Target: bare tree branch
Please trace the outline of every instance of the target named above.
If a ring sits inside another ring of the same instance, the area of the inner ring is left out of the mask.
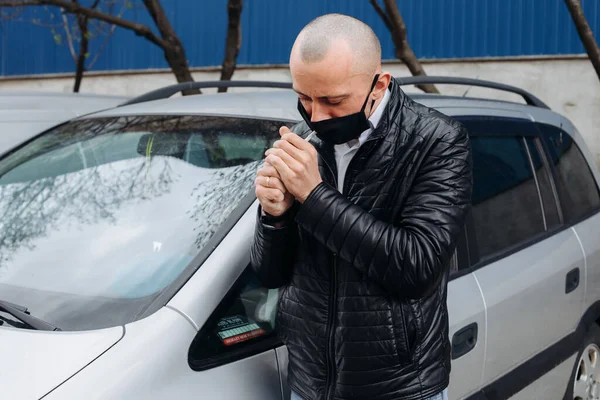
[[[98,59],[100,55],[104,50],[110,39],[114,33],[117,26],[115,25],[111,25],[109,30],[105,33],[105,37],[103,42],[92,60],[88,64],[87,68],[89,69],[93,68]],[[119,12],[116,16],[121,18],[127,7],[127,2],[123,2],[121,8]],[[104,4],[109,3],[109,10],[117,1],[108,2],[108,1]],[[99,31],[102,31],[101,27],[97,25],[96,29]],[[96,21],[89,22],[92,23]]]
[[[92,20],[101,21],[105,23],[127,29],[157,45],[163,50],[165,58],[178,82],[193,82],[194,80],[191,74],[183,45],[170,23],[159,0],[141,0],[146,10],[151,16],[159,31],[161,36],[157,36],[148,26],[125,20],[120,15],[116,16],[112,14],[113,2],[106,1],[102,4],[97,0],[94,4],[98,9],[82,6],[75,0],[28,0],[12,1],[0,0],[0,11],[7,7],[16,7],[20,8],[38,6],[52,6],[60,8],[66,13],[75,15],[79,21],[84,16],[86,23]],[[182,94],[199,94],[201,90],[186,90]],[[89,25],[85,28],[89,30]]]
[[[242,37],[241,24],[241,14],[242,12],[243,0],[228,0],[228,25],[226,43],[224,60],[222,65],[221,74],[221,80],[230,80],[236,68],[236,60],[240,50]],[[226,92],[227,88],[223,87],[218,89],[218,92]]]
[[[178,82],[193,82],[194,80],[190,71],[183,45],[175,32],[166,15],[163,8],[158,0],[142,0],[164,40],[170,45],[163,46],[165,58],[169,64]],[[195,89],[189,90],[182,91],[184,95],[195,94],[200,94],[201,90]]]
[[[600,50],[595,40],[594,35],[588,23],[583,11],[580,0],[565,0],[565,3],[571,15],[583,45],[594,68],[600,80]]]
[[[373,6],[375,10],[383,21],[390,32],[394,29],[388,17],[383,9],[378,2],[378,0],[370,0],[371,5]]]
[[[0,1],[0,8],[7,7],[15,7],[38,6],[44,5],[55,6],[64,9],[65,12],[73,14],[80,14],[90,18],[100,20],[132,31],[138,35],[143,37],[162,48],[167,49],[171,47],[171,43],[167,40],[163,40],[152,32],[149,27],[119,18],[96,10],[63,0],[24,0],[20,1]]]
[[[84,73],[86,69],[85,62],[88,56],[89,42],[89,17],[78,14],[76,15],[81,38],[79,54],[77,59],[75,80],[73,92],[79,92]],[[91,7],[92,9],[96,9],[100,0],[95,0]],[[78,0],[73,0],[74,4],[78,4]]]
[[[63,18],[64,28],[67,37],[67,41],[71,55],[74,61],[76,61],[77,57],[75,51],[73,43],[73,37],[70,30],[69,25],[69,23],[67,15],[63,12],[61,12],[62,20]]]
[[[406,65],[413,76],[424,76],[426,74],[421,64],[408,43],[406,26],[397,5],[396,0],[383,0],[385,8],[385,10],[381,7],[377,0],[369,0],[390,31],[395,47],[395,56],[399,59]],[[436,87],[431,84],[414,85],[427,93],[439,93]]]
[[[52,29],[59,28],[63,26],[62,23],[44,23],[38,20],[35,20],[31,21],[34,25],[39,26],[44,28],[48,28]]]
[[[97,61],[100,55],[104,50],[109,40],[112,36],[114,33],[117,26],[116,25],[112,25],[109,31],[107,32],[104,40],[94,57],[89,63],[88,65],[88,69],[91,69],[95,64]],[[118,15],[120,18],[125,9],[124,5],[122,9]]]

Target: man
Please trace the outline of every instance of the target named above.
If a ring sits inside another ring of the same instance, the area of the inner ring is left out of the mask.
[[[293,399],[446,399],[450,368],[450,350],[446,302],[448,265],[471,198],[471,163],[468,137],[463,127],[442,114],[409,100],[389,73],[381,70],[381,49],[377,37],[367,25],[351,17],[335,14],[319,17],[301,31],[291,51],[290,66],[294,89],[299,96],[298,109],[304,120],[291,131],[283,126],[280,139],[268,150],[265,164],[256,177],[256,193],[261,205],[252,252],[252,264],[260,280],[268,287],[281,287],[276,323],[277,330],[289,351],[288,379]],[[308,142],[304,140],[314,129],[317,135]]]

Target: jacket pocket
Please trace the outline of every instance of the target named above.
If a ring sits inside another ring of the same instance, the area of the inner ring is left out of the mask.
[[[409,305],[402,303],[398,304],[398,302],[393,299],[391,300],[392,308],[392,320],[394,327],[394,332],[399,360],[401,365],[411,364],[414,360],[414,349],[416,333],[413,314]]]

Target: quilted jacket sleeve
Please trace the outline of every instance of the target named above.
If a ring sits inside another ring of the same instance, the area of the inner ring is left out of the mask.
[[[271,226],[263,223],[260,218],[261,210],[259,206],[254,238],[251,250],[251,265],[261,283],[268,288],[277,288],[287,284],[291,275],[294,258],[295,249],[297,244],[297,228],[296,224],[291,217],[279,227]]]
[[[288,211],[288,217],[284,223],[279,227],[275,227],[262,223],[260,216],[261,214],[261,206],[258,210],[254,239],[252,244],[251,253],[251,265],[261,283],[268,288],[277,288],[286,285],[289,281],[293,267],[295,251],[298,241],[297,226],[294,219],[298,209],[298,203],[295,203],[291,210]],[[292,126],[291,130],[305,138],[311,131],[304,122]]]
[[[351,202],[337,191],[323,183],[316,187],[301,207],[296,217],[297,223],[340,257],[354,266],[371,280],[384,286],[392,293],[415,298],[423,297],[438,283],[454,250],[457,237],[462,227],[465,213],[470,205],[472,185],[471,157],[468,135],[463,127],[445,125],[451,130],[431,140],[430,151],[422,163],[414,181],[409,195],[395,224],[381,221]]]

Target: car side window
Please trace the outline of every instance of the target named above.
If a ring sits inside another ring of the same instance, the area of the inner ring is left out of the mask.
[[[587,162],[578,146],[568,134],[556,127],[544,126],[551,162],[554,166],[559,188],[559,192],[566,224],[576,223],[587,215],[596,211],[600,208],[600,197],[597,185]]]
[[[526,138],[517,136],[473,136],[471,140],[473,163],[473,183],[472,212],[474,231],[478,246],[480,261],[545,231],[544,216],[538,192],[538,184],[533,173]]]
[[[275,319],[278,297],[278,289],[268,289],[262,286],[251,268],[247,267],[231,289],[201,329],[191,345],[189,352],[189,358],[190,366],[195,370],[203,370],[251,356],[275,347],[280,344],[275,333]]]
[[[561,225],[559,213],[558,204],[553,190],[551,173],[542,155],[544,151],[541,140],[538,138],[526,137],[527,145],[531,159],[531,163],[534,169],[540,196],[541,196],[545,220],[545,226],[546,230],[551,230]]]

